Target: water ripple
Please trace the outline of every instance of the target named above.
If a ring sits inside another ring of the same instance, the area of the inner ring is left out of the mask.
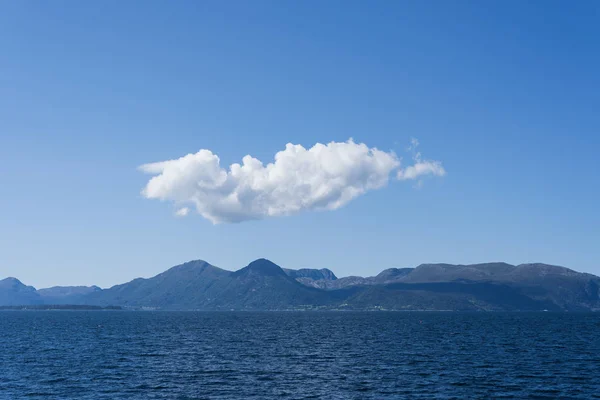
[[[0,399],[260,399],[273,398],[379,399],[418,398],[454,399],[471,398],[600,398],[600,351],[600,314],[506,313],[227,313],[175,312],[79,312],[0,312]]]

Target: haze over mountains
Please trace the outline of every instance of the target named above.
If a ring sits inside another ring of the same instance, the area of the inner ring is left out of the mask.
[[[235,272],[221,269],[201,260],[186,262],[149,279],[140,278],[106,289],[95,287],[57,287],[36,290],[14,278],[0,279],[0,306],[24,306],[41,304],[116,306],[134,309],[195,310],[420,310],[557,311],[600,311],[600,278],[591,274],[581,273],[562,267],[543,264],[524,264],[516,266],[504,263],[492,263],[468,265],[424,264],[414,268],[388,269],[372,277],[349,277],[339,278],[329,269],[284,269],[266,259],[260,259]]]

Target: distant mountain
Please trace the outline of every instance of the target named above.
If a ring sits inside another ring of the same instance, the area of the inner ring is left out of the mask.
[[[0,280],[0,305],[5,305],[9,306],[16,305],[20,305],[41,304],[44,303],[36,289],[31,286],[27,286],[22,283],[16,278],[9,277],[2,280]]]
[[[414,284],[396,283],[385,285],[370,285],[348,298],[347,303],[356,309],[422,310],[465,311],[535,311],[548,310],[557,311],[561,308],[547,300],[537,300],[524,295],[520,290],[504,285],[489,283],[443,282]]]
[[[413,268],[391,268],[383,271],[375,277],[367,277],[367,278],[356,276],[343,277],[335,280],[325,279],[317,279],[310,277],[297,278],[298,281],[308,286],[322,289],[335,290],[355,286],[380,285],[399,281],[407,275],[412,272]]]
[[[524,294],[534,299],[545,301],[550,301],[563,309],[572,310],[598,309],[600,300],[600,278],[590,274],[576,272],[568,268],[538,263],[532,264],[523,264],[515,266],[504,263],[491,263],[487,264],[461,265],[437,264],[427,264],[421,265],[403,279],[402,282],[413,283],[460,281],[500,283],[518,289]]]
[[[325,268],[323,269],[309,269],[306,268],[302,269],[295,270],[291,269],[283,269],[286,274],[291,277],[295,279],[302,278],[308,278],[314,280],[328,280],[332,281],[338,279],[334,273],[330,270]]]
[[[440,264],[422,264],[415,268],[391,268],[371,277],[348,277],[338,278],[329,269],[284,269],[266,259],[259,259],[234,272],[221,269],[201,260],[183,263],[149,279],[141,278],[103,290],[97,287],[56,287],[37,290],[10,277],[0,282],[0,306],[55,304],[70,304],[96,306],[120,306],[133,309],[210,310],[495,310],[535,310],[600,311],[600,278],[561,267],[543,264],[524,264],[516,266],[504,263],[495,263],[464,265]]]
[[[283,269],[268,260],[260,259],[235,272],[226,271],[202,261],[193,261],[172,268],[150,279],[137,279],[88,296],[85,300],[87,304],[116,305],[135,307],[170,309],[258,310],[263,309],[286,309],[314,304],[328,303],[329,296],[321,291],[306,287],[285,273]]]
[[[514,271],[517,267],[504,263],[488,263],[484,264],[462,265],[440,264],[421,264],[408,274],[403,280],[406,282],[444,282],[460,280],[479,281],[494,281]]]
[[[210,304],[225,289],[230,272],[216,267],[202,260],[195,260],[176,266],[150,279],[138,278],[130,282],[112,287],[89,295],[85,300],[85,304],[112,305],[118,305],[122,306],[179,309],[186,309],[195,308],[203,304]]]
[[[412,273],[415,270],[412,268],[391,268],[383,271],[374,277],[373,281],[377,284],[384,284],[398,281],[402,279],[406,276]]]
[[[332,298],[326,292],[303,285],[290,276],[279,266],[266,259],[258,259],[247,266],[231,274],[229,283],[216,304],[218,309],[271,309],[310,308],[325,305],[332,303]]]
[[[82,302],[90,294],[103,290],[97,286],[55,286],[55,287],[40,289],[37,292],[45,304],[61,305],[70,304],[77,304]]]

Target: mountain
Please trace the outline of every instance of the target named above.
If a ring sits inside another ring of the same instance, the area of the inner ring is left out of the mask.
[[[0,280],[0,305],[5,305],[9,306],[16,305],[24,305],[40,304],[44,303],[36,289],[31,286],[27,286],[15,278],[10,277]]]
[[[72,304],[92,306],[119,306],[134,309],[197,310],[471,310],[490,310],[523,311],[527,310],[600,311],[600,278],[591,274],[581,273],[562,267],[544,264],[532,264],[512,265],[504,263],[495,263],[464,265],[442,264],[422,264],[415,268],[391,268],[371,277],[348,277],[338,278],[329,269],[283,269],[269,260],[259,259],[234,272],[221,269],[201,260],[191,261],[171,268],[151,278],[140,278],[103,290],[97,287],[56,287],[37,290],[13,278],[0,281],[0,306],[52,304]]]
[[[217,309],[288,309],[317,307],[332,303],[332,297],[323,291],[305,286],[288,274],[279,266],[266,259],[259,259],[238,271],[231,273],[229,283],[219,299],[214,303]]]
[[[330,296],[318,290],[304,286],[286,273],[282,268],[265,259],[260,259],[235,272],[226,271],[211,265],[204,261],[192,261],[172,268],[152,278],[146,279],[139,278],[122,285],[118,285],[106,290],[92,294],[85,299],[86,304],[113,305],[167,309],[232,310],[286,309],[328,303]]]
[[[490,263],[486,264],[462,265],[436,264],[422,264],[400,281],[408,283],[422,283],[459,281],[476,282],[492,282],[506,285],[513,288],[517,288],[524,294],[534,299],[542,301],[550,301],[563,309],[573,311],[599,308],[600,298],[600,278],[590,274],[582,273],[563,267],[538,263],[513,266],[505,263]]]
[[[34,287],[25,285],[15,278],[7,278],[0,281],[0,306],[29,305],[36,305],[51,304],[56,305],[77,304],[81,304],[88,295],[94,292],[101,291],[100,287],[94,286],[89,287],[85,286],[59,286],[36,290]]]
[[[395,282],[400,280],[411,273],[415,270],[412,268],[391,268],[383,271],[374,277],[373,281],[377,284],[383,284],[388,283]]]
[[[361,309],[377,306],[384,309],[403,310],[486,311],[539,311],[543,310],[560,311],[561,307],[545,298],[535,299],[526,295],[518,288],[496,283],[484,282],[456,282],[419,283],[415,284],[397,283],[385,285],[370,285],[347,301],[356,308]]]
[[[230,272],[216,267],[202,260],[195,260],[176,266],[150,279],[138,278],[125,284],[117,285],[105,290],[88,295],[85,300],[85,304],[110,305],[117,305],[133,307],[141,307],[179,309],[200,308],[204,304],[210,304],[226,286]]]
[[[345,277],[333,280],[329,279],[317,279],[310,277],[297,278],[298,281],[308,286],[328,290],[336,290],[356,286],[378,285],[396,282],[400,280],[407,275],[412,272],[412,268],[391,268],[383,271],[376,276],[372,277],[365,277],[353,276]]]
[[[403,281],[408,282],[444,282],[460,280],[477,281],[496,281],[514,271],[517,267],[504,263],[487,263],[483,264],[462,265],[442,264],[421,264],[404,277]]]
[[[291,277],[295,279],[304,278],[315,280],[328,280],[332,281],[338,279],[334,273],[330,270],[325,268],[323,269],[311,269],[305,268],[303,269],[294,270],[292,269],[283,269],[286,274]]]
[[[45,304],[61,305],[68,304],[76,304],[80,303],[91,293],[102,291],[98,286],[56,286],[54,287],[47,288],[36,290]]]

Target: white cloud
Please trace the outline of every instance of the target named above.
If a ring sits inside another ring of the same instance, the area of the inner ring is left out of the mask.
[[[184,207],[179,209],[175,212],[175,216],[180,217],[184,217],[188,215],[189,211],[190,211],[188,207]]]
[[[386,185],[392,172],[397,170],[399,179],[401,171],[408,176],[414,173],[408,168],[400,170],[400,159],[392,152],[385,152],[356,143],[351,139],[346,142],[332,142],[326,145],[318,143],[308,150],[300,145],[287,144],[285,150],[276,153],[274,162],[265,165],[259,160],[248,155],[242,159],[242,164],[234,163],[227,169],[221,167],[219,157],[206,149],[177,159],[147,164],[138,167],[141,171],[154,175],[148,182],[142,192],[146,198],[172,201],[178,205],[193,205],[199,214],[214,223],[237,222],[274,216],[292,215],[305,210],[334,210],[346,204],[357,196]],[[186,216],[190,210],[184,206],[175,213],[179,216]]]
[[[397,178],[400,180],[413,180],[421,177],[427,175],[432,175],[436,176],[441,177],[445,176],[446,172],[441,163],[437,161],[420,161],[415,163],[415,164],[404,169],[399,170],[397,173]]]
[[[419,141],[413,137],[411,140],[411,144],[407,150],[413,152],[413,158],[414,164],[403,169],[399,169],[397,172],[397,179],[402,180],[412,180],[420,178],[427,175],[431,175],[441,177],[445,176],[446,172],[440,161],[423,160],[421,153],[416,151],[416,150],[419,145]],[[417,185],[419,189],[423,186],[420,180]]]

